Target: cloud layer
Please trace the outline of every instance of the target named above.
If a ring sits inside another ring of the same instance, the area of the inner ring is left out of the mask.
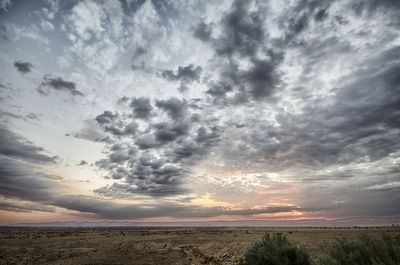
[[[398,1],[246,1],[242,0],[171,3],[155,1],[86,1],[46,4],[31,7],[14,5],[9,1],[0,2],[0,12],[5,15],[0,21],[2,66],[6,69],[1,77],[1,101],[6,102],[0,111],[8,116],[0,128],[1,182],[0,195],[7,200],[0,207],[8,211],[52,211],[57,207],[96,218],[121,219],[166,217],[181,218],[212,218],[220,216],[231,218],[276,218],[399,215],[400,210],[395,202],[399,200],[400,130],[400,26]],[[66,172],[76,172],[75,180],[52,176],[43,168],[56,164]],[[19,23],[17,18],[23,12],[31,12],[33,18]],[[69,190],[88,190],[84,193],[68,194],[58,192],[67,186]],[[86,173],[92,176],[91,181],[80,187]],[[16,133],[16,128],[29,128],[23,136]],[[35,142],[46,143],[50,151],[46,151]],[[22,119],[30,113],[37,119]]]

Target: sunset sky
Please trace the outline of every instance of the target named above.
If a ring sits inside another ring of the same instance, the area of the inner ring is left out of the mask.
[[[0,0],[0,223],[57,221],[112,220],[150,221],[339,218],[355,216],[399,216],[400,210],[400,0],[293,1],[157,0],[51,1]]]

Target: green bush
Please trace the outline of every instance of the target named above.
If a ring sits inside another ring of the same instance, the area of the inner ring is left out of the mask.
[[[357,241],[350,242],[345,239],[338,239],[335,245],[332,246],[328,252],[328,255],[320,257],[318,260],[318,264],[323,265],[351,265],[355,264],[360,265],[396,265],[400,264],[400,248],[395,248],[391,238],[387,235],[382,235],[382,240],[373,239],[365,235],[361,235]]]
[[[262,240],[251,245],[247,250],[245,257],[247,264],[252,265],[310,265],[311,261],[310,256],[303,246],[298,247],[292,243],[283,235],[274,233],[270,236],[267,232],[262,239]]]

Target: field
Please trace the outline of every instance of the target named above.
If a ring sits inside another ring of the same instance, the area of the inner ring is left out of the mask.
[[[261,239],[265,232],[278,232],[287,236],[292,242],[303,244],[313,256],[321,254],[338,237],[344,237],[348,239],[355,239],[359,233],[365,232],[372,237],[377,237],[383,232],[389,234],[394,240],[396,245],[400,246],[400,228],[365,228],[361,229],[313,228],[162,228],[33,228],[13,228],[1,227],[0,232],[0,264],[138,264],[243,264],[243,256],[247,246],[253,242]]]

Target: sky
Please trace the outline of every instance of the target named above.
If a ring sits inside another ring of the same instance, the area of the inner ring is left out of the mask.
[[[192,220],[297,219],[396,216],[400,215],[400,44],[400,0],[327,0],[211,1],[189,0],[98,0],[67,1],[35,0],[0,0],[0,223],[97,220],[168,221]]]

